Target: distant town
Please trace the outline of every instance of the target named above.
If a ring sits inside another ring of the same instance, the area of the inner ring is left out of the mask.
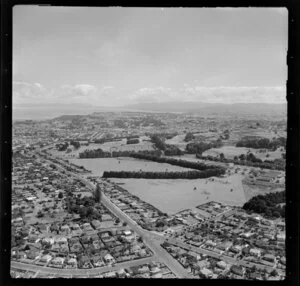
[[[83,277],[130,278],[161,278],[283,280],[285,276],[285,164],[286,120],[227,116],[201,116],[195,113],[100,112],[87,115],[65,115],[49,120],[37,121],[29,120],[13,122],[12,224],[11,276],[27,278]]]

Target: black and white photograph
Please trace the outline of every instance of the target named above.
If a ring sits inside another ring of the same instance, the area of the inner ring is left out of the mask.
[[[15,278],[100,278],[218,279],[279,281],[286,279],[286,153],[287,131],[287,94],[288,10],[283,7],[214,8],[144,7],[85,7],[17,5],[13,7],[12,42],[12,144],[10,277]]]

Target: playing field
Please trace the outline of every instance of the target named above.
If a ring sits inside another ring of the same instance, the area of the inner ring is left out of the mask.
[[[155,171],[157,172],[170,171],[186,171],[190,169],[163,163],[159,163],[150,161],[146,161],[133,158],[129,157],[122,157],[120,158],[106,158],[84,159],[69,159],[70,162],[75,164],[79,166],[84,166],[88,170],[92,171],[93,175],[98,176],[102,176],[104,171],[141,171],[139,170],[153,172]]]
[[[110,181],[122,183],[122,187],[138,197],[156,207],[160,210],[169,214],[173,214],[184,209],[192,208],[211,200],[239,206],[243,205],[246,201],[243,188],[241,181],[242,177],[241,175],[233,175],[226,178],[215,178],[213,182],[208,179],[186,180],[164,180],[142,179],[110,179]]]

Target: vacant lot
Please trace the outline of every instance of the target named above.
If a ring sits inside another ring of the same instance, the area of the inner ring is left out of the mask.
[[[169,214],[173,214],[185,209],[196,207],[198,205],[212,200],[225,203],[232,205],[237,205],[241,206],[246,201],[242,184],[241,182],[242,176],[238,175],[234,175],[223,179],[218,178],[213,181],[208,179],[186,180],[173,180],[121,179],[109,179],[114,182],[125,183],[121,186],[138,197],[156,207],[162,211]]]
[[[163,163],[159,163],[150,161],[146,161],[133,158],[129,157],[123,157],[119,158],[106,158],[84,159],[69,159],[69,161],[79,166],[83,166],[87,169],[92,171],[95,176],[102,176],[104,171],[140,171],[138,170],[147,171],[155,171],[159,172],[166,171],[186,171],[190,169]]]

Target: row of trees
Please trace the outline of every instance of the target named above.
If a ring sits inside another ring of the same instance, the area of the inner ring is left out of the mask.
[[[79,158],[104,158],[111,157],[111,153],[106,151],[104,151],[100,148],[92,150],[90,150],[89,149],[82,151],[84,152],[79,153]]]
[[[127,144],[138,144],[139,143],[139,139],[138,138],[134,138],[132,139],[127,139]]]
[[[158,133],[152,133],[146,132],[145,135],[150,137],[151,138],[153,136],[157,136],[164,139],[171,139],[179,134],[177,133],[179,132],[174,132],[168,133],[164,132]]]
[[[196,171],[174,172],[155,172],[133,171],[106,171],[103,173],[103,177],[106,178],[131,178],[158,179],[199,179],[208,178],[214,176],[219,176],[225,173],[225,170],[221,169],[206,169],[208,170],[200,171]]]
[[[276,138],[272,138],[274,139],[270,140],[267,138],[259,138],[245,137],[243,138],[237,142],[236,147],[243,147],[261,149],[268,149],[275,150],[279,147],[285,147],[286,145],[286,138],[282,137]]]
[[[276,218],[281,217],[285,217],[285,205],[281,206],[279,205],[286,202],[285,190],[281,192],[269,193],[270,194],[263,195],[259,195],[252,198],[247,202],[243,205],[243,209],[265,215],[267,217],[274,217]]]
[[[122,141],[124,139],[128,140],[135,139],[139,139],[139,136],[135,135],[129,135],[131,136],[127,136],[115,137],[114,138],[107,136],[103,138],[97,139],[94,140],[94,143],[101,144],[105,143],[106,142],[113,142]]]
[[[104,151],[100,148],[93,150],[86,150],[80,153],[79,154],[79,158],[99,158],[118,157],[129,157],[135,154],[144,154],[150,156],[157,157],[161,156],[161,151],[159,150],[141,150],[137,152],[133,151],[112,151],[111,153],[106,151]]]
[[[133,151],[113,151],[112,153],[112,157],[130,157],[135,154],[139,154],[144,155],[157,157],[161,156],[162,152],[159,150],[141,150],[137,152]]]
[[[284,171],[285,169],[285,160],[281,159],[275,159],[274,161],[270,161],[266,160],[264,162],[261,160],[257,158],[253,160],[254,159],[247,160],[247,156],[243,154],[238,157],[236,156],[232,159],[225,158],[225,156],[216,157],[210,156],[203,156],[200,154],[196,154],[196,158],[201,159],[217,162],[228,163],[233,163],[237,165],[256,167],[265,169],[278,170]],[[249,157],[252,158],[252,156]]]
[[[198,162],[194,162],[183,160],[171,158],[163,157],[159,157],[143,154],[132,154],[131,157],[139,159],[148,160],[160,163],[166,163],[172,165],[174,165],[186,168],[194,169],[200,171],[206,170],[209,169],[223,169],[222,167],[216,166],[207,166],[206,164]]]
[[[202,154],[203,152],[212,148],[218,148],[222,146],[222,142],[219,138],[218,140],[210,142],[211,143],[200,142],[196,142],[188,143],[186,146],[186,152],[190,154]]]

